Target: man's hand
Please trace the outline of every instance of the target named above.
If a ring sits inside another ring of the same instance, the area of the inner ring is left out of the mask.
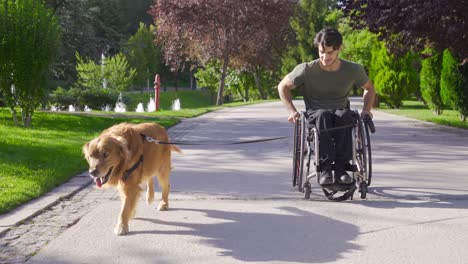
[[[370,111],[364,110],[361,112],[361,116],[363,119],[367,116],[369,116],[370,119],[373,119],[373,115]]]
[[[301,115],[297,112],[295,111],[293,112],[289,115],[288,120],[291,123],[296,123],[296,121],[300,116]]]

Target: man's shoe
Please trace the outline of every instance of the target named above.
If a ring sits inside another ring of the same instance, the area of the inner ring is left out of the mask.
[[[321,172],[319,182],[320,185],[328,185],[333,184],[333,177],[332,172],[330,168],[326,168]]]
[[[345,171],[340,171],[342,172],[335,171],[336,177],[340,183],[347,184],[349,184],[353,182],[353,178]]]

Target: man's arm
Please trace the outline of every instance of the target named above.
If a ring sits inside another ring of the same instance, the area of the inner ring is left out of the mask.
[[[289,113],[288,121],[292,123],[294,123],[296,120],[300,115],[297,111],[292,101],[291,92],[289,91],[295,87],[294,83],[290,80],[288,76],[286,75],[280,83],[279,82],[278,89],[279,95],[281,100],[287,109]]]
[[[372,118],[373,116],[371,112],[371,110],[374,104],[375,94],[375,90],[371,80],[369,80],[361,87],[364,89],[363,98],[364,103],[361,115],[363,116],[368,115]]]

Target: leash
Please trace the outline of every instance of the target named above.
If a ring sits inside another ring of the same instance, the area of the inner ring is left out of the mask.
[[[274,141],[289,138],[287,137],[282,137],[266,138],[254,140],[250,140],[234,142],[216,141],[200,141],[196,142],[182,141],[166,142],[155,139],[142,133],[140,133],[143,139],[151,143],[157,144],[184,145],[233,145],[246,144],[263,142]]]
[[[318,129],[316,128],[318,133],[325,132],[326,132],[343,129],[350,128],[356,125],[355,124],[354,122],[353,124],[341,126],[330,128],[325,127],[324,129]],[[363,122],[368,126],[371,132],[371,133],[375,133],[375,126],[371,118],[363,118]]]

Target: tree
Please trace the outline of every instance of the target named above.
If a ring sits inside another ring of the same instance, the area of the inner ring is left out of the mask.
[[[53,13],[45,7],[43,0],[24,0],[20,1],[10,0],[5,0],[0,7],[0,16],[2,19],[0,35],[3,39],[0,42],[0,88],[5,96],[10,107],[15,123],[18,125],[15,106],[19,106],[21,110],[21,114],[24,127],[30,127],[35,108],[39,106],[44,95],[45,87],[49,74],[50,66],[55,57],[57,48],[59,47],[61,30],[57,20]]]
[[[63,85],[68,86],[73,83],[76,79],[77,74],[75,70],[76,62],[75,51],[83,56],[95,59],[99,59],[103,53],[106,55],[118,53],[120,49],[119,44],[123,35],[115,30],[118,26],[107,25],[111,20],[105,20],[101,10],[105,10],[98,5],[100,4],[105,5],[108,1],[98,1],[98,3],[88,0],[77,1],[75,0],[46,0],[47,5],[59,19],[59,23],[63,30],[62,40],[62,44],[58,52],[58,57],[53,66],[53,79]],[[104,19],[104,22],[99,19]]]
[[[139,24],[143,23],[146,25],[151,25],[152,21],[152,17],[148,12],[154,0],[118,0],[119,4],[119,9],[118,7],[120,21],[119,25],[120,31],[124,36],[130,36],[134,34],[139,28]],[[100,2],[105,2],[104,0]]]
[[[126,50],[126,56],[131,66],[136,69],[137,73],[135,80],[135,84],[139,87],[149,87],[149,83],[156,73],[160,73],[163,68],[161,50],[155,45],[152,32],[156,29],[151,25],[149,29],[141,22],[140,26],[136,34],[131,37],[127,42],[125,50]]]
[[[301,0],[298,4],[294,15],[290,21],[290,26],[294,33],[295,42],[291,44],[283,55],[281,71],[282,75],[289,73],[294,67],[300,63],[310,61],[318,58],[318,53],[317,48],[314,47],[313,41],[317,33],[326,26],[337,27],[337,16],[339,17],[337,10],[333,9],[333,5],[335,5],[336,1],[326,0]]]
[[[247,64],[243,58],[252,57],[244,54],[257,54],[256,48],[260,46],[265,38],[266,34],[271,32],[275,27],[278,32],[282,32],[282,28],[287,24],[281,23],[290,16],[288,10],[292,10],[295,4],[288,0],[267,1],[249,0],[238,1],[234,0],[222,0],[218,1],[202,0],[157,0],[152,8],[151,13],[154,18],[157,30],[157,41],[162,45],[165,61],[176,69],[187,61],[197,61],[203,64],[213,59],[221,61],[222,72],[218,90],[217,101],[218,106],[223,103],[223,93],[228,66],[243,65]],[[265,27],[269,28],[259,31],[259,27]]]
[[[433,49],[427,48],[424,53],[428,57],[423,60],[420,75],[420,88],[422,97],[429,107],[429,108],[433,110],[434,114],[439,115],[441,114],[443,109],[443,105],[440,93],[440,81],[442,65],[441,54]]]
[[[355,26],[359,28],[366,27],[372,32],[380,34],[381,39],[385,39],[393,53],[405,54],[410,47],[422,49],[426,42],[433,43],[439,51],[449,47],[459,58],[468,58],[468,9],[468,0],[406,0],[402,1],[384,0],[341,0],[341,4],[346,14],[350,16]]]
[[[299,5],[293,18],[292,18],[290,23],[295,33],[297,42],[297,49],[301,62],[310,61],[318,57],[318,53],[317,48],[314,47],[314,40],[315,36],[325,25],[325,19],[328,13],[332,4],[332,1],[326,0],[304,0],[299,2]]]
[[[378,45],[377,35],[370,32],[366,29],[359,30],[355,30],[351,29],[348,25],[349,21],[346,18],[345,21],[340,25],[339,29],[343,36],[343,49],[340,54],[341,58],[355,62],[364,65],[365,67],[369,67],[372,57],[371,51],[375,45]]]
[[[373,81],[377,92],[384,102],[393,108],[399,108],[403,100],[413,91],[413,87],[417,87],[417,73],[413,66],[415,55],[409,51],[404,57],[399,58],[389,53],[382,41],[380,44],[375,46],[372,52],[372,59],[370,64],[369,75]]]
[[[441,78],[440,82],[441,90],[441,96],[444,103],[451,106],[455,110],[459,111],[461,120],[466,121],[468,114],[468,82],[466,77],[468,74],[467,65],[459,65],[458,63],[459,59],[448,49],[443,51],[442,67]]]
[[[130,67],[125,57],[122,53],[120,53],[104,60],[101,65],[96,64],[95,62],[89,59],[85,60],[78,54],[76,54],[78,63],[76,67],[78,74],[78,78],[77,85],[82,88],[89,90],[102,88],[112,90],[116,92],[120,92],[128,90],[136,74],[136,70]]]

